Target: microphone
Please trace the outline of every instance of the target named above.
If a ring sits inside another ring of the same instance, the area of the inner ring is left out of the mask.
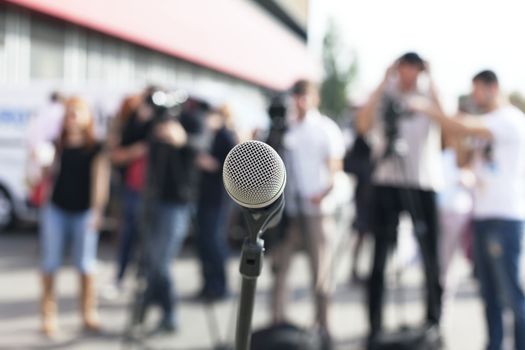
[[[249,214],[247,220],[252,235],[259,235],[268,228],[275,226],[280,220],[284,205],[283,193],[286,183],[286,171],[283,161],[274,149],[265,143],[258,141],[247,141],[236,146],[230,151],[225,160],[223,168],[223,180],[226,191],[231,198],[244,209],[245,214]]]
[[[275,225],[279,222],[284,206],[284,198],[283,193],[286,183],[286,170],[282,160],[274,149],[265,143],[257,141],[247,141],[236,146],[230,151],[225,160],[223,167],[223,182],[228,195],[243,208],[244,216],[248,225],[249,236],[245,240],[242,250],[240,265],[240,271],[242,278],[242,282],[237,320],[236,341],[236,350],[250,350],[251,328],[257,279],[262,271],[262,258],[264,250],[264,243],[260,236],[266,229]]]
[[[265,143],[258,141],[247,141],[236,146],[230,151],[225,160],[223,170],[223,180],[225,188],[230,197],[238,204],[243,207],[250,208],[263,208],[268,206],[275,202],[283,192],[286,184],[286,172],[284,164],[282,160],[275,150]]]

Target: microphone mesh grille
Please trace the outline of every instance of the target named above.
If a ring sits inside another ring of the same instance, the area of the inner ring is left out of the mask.
[[[229,195],[240,205],[253,208],[257,208],[264,207],[273,203],[282,194],[286,180],[286,171],[282,160],[274,149],[262,142],[256,141],[248,141],[235,146],[228,155],[224,163],[223,172],[223,179],[225,187]]]

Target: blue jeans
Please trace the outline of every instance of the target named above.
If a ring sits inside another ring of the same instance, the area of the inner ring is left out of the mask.
[[[162,322],[176,323],[174,310],[175,302],[175,284],[171,277],[170,269],[172,258],[177,255],[180,251],[184,242],[188,229],[190,217],[190,204],[182,204],[159,203],[149,208],[151,214],[150,219],[150,224],[151,230],[147,233],[150,237],[146,237],[147,247],[147,257],[146,276],[147,284],[143,301],[143,308],[141,318],[143,318],[147,308],[150,304],[157,303],[161,308],[163,313]]]
[[[41,268],[43,273],[48,274],[54,273],[62,264],[65,249],[67,244],[71,244],[71,255],[75,266],[82,274],[89,274],[93,272],[96,266],[96,262],[98,239],[98,234],[91,226],[91,221],[92,215],[89,210],[77,213],[64,210],[51,203],[43,208],[40,227]]]
[[[203,293],[208,296],[223,296],[227,291],[226,270],[225,266],[229,251],[225,234],[225,227],[227,215],[227,203],[221,203],[218,205],[207,205],[203,203],[199,203],[197,213],[198,225],[198,229],[196,237],[196,244],[201,262],[202,273],[204,282]]]
[[[124,276],[127,267],[131,259],[135,244],[138,238],[137,235],[140,228],[140,211],[142,203],[142,194],[127,187],[124,187],[122,197],[123,210],[122,221],[122,229],[120,239],[118,258],[117,282],[120,283]]]
[[[520,285],[520,257],[522,250],[523,222],[515,220],[491,219],[487,220],[474,220],[474,256],[483,300],[484,300],[489,339],[487,350],[501,350],[504,336],[502,313],[504,306],[509,306],[513,313],[515,324],[515,350],[525,350],[525,299],[523,291]]]

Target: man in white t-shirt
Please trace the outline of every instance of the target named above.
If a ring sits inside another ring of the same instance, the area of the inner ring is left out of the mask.
[[[516,108],[501,102],[498,79],[494,72],[488,70],[478,73],[473,79],[472,99],[486,113],[480,117],[471,117],[467,122],[460,122],[456,119],[448,118],[427,102],[414,100],[411,107],[416,110],[424,110],[445,129],[460,136],[476,137],[481,145],[475,163],[476,185],[474,193],[474,255],[477,273],[485,306],[485,311],[488,328],[488,341],[487,350],[501,350],[504,337],[503,308],[506,304],[514,314],[514,333],[515,341],[514,350],[525,350],[525,298],[520,283],[520,263],[525,215],[525,115]]]
[[[334,184],[334,174],[342,168],[342,160],[345,150],[342,134],[335,122],[320,113],[317,109],[319,98],[317,87],[313,83],[302,80],[296,83],[293,88],[294,114],[283,140],[284,152],[283,157],[287,168],[288,180],[285,194],[286,202],[286,211],[289,223],[285,237],[274,250],[274,258],[275,282],[272,297],[272,308],[273,322],[277,324],[285,321],[286,278],[294,251],[298,248],[304,248],[309,258],[316,305],[315,320],[323,335],[329,338],[328,321],[329,291],[328,264],[328,243],[333,225],[332,215],[336,206],[332,202],[335,197],[329,195]]]

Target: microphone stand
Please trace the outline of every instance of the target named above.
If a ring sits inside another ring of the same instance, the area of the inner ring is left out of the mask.
[[[268,227],[279,221],[284,207],[284,199],[282,194],[277,201],[265,208],[261,209],[256,209],[244,208],[243,212],[248,228],[249,235],[245,240],[243,244],[240,263],[240,272],[242,279],[237,321],[235,350],[249,350],[251,341],[251,326],[253,314],[255,298],[257,279],[260,275],[262,270],[262,259],[264,252],[264,242],[260,237]]]

